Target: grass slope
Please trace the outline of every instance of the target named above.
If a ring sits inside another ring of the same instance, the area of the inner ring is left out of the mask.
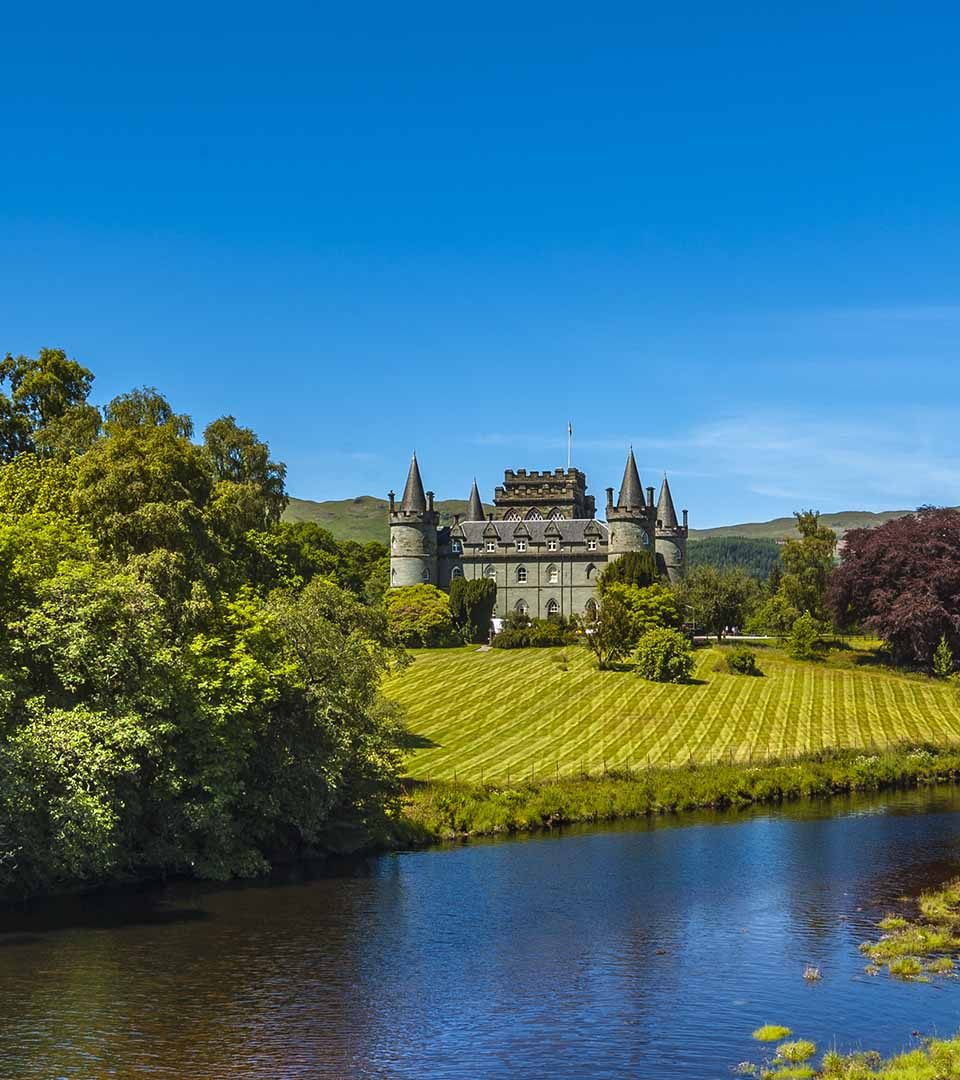
[[[355,540],[361,542],[375,541],[385,544],[389,543],[389,529],[387,520],[389,505],[387,500],[366,496],[351,499],[319,502],[291,498],[283,516],[284,521],[314,521],[342,540]],[[465,515],[467,506],[466,500],[446,500],[435,503],[442,525],[452,524],[455,514]],[[487,506],[486,511],[493,511],[493,506]]]
[[[284,521],[316,521],[338,538],[387,543],[389,538],[387,520],[388,504],[386,499],[369,496],[342,500],[314,501],[291,498],[284,514]],[[732,536],[778,540],[796,535],[794,518],[790,517],[765,522],[740,524],[707,529],[690,529],[690,538],[700,540],[713,537]],[[851,528],[876,526],[910,512],[905,509],[878,513],[851,511],[822,515],[821,520],[841,535]],[[451,524],[455,513],[465,514],[466,500],[444,500],[436,503],[443,524]],[[492,511],[494,506],[485,504],[485,510]]]
[[[407,771],[413,778],[470,780],[565,776],[608,769],[709,762],[783,759],[828,748],[862,748],[925,743],[948,744],[960,740],[960,696],[952,685],[872,667],[868,650],[838,651],[824,664],[793,662],[776,649],[761,650],[762,679],[714,672],[718,649],[698,650],[693,685],[651,684],[628,672],[598,672],[583,648],[476,651],[475,647],[453,650],[420,650],[411,668],[387,681],[386,694],[406,707],[412,742]]]

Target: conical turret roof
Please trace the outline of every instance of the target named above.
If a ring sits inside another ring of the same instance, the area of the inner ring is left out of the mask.
[[[476,480],[474,478],[468,504],[466,519],[468,521],[484,521],[484,512],[478,489]]]
[[[401,511],[422,513],[426,511],[426,498],[415,452],[410,465],[400,507]]]
[[[643,491],[633,451],[631,446],[628,454],[617,504],[617,509],[642,508],[644,504]]]
[[[679,525],[675,508],[666,474],[664,475],[657,506],[657,519],[662,528],[675,528]]]

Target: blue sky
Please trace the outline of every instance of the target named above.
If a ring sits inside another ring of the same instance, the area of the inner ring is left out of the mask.
[[[401,487],[412,447],[438,497],[466,497],[474,473],[487,497],[505,467],[554,467],[565,462],[565,422],[575,422],[575,458],[596,494],[619,481],[627,444],[634,444],[645,484],[666,471],[694,526],[769,518],[808,505],[828,510],[960,503],[960,202],[960,14],[948,5],[655,5],[647,4],[333,5],[280,3],[268,8],[241,5],[44,7],[42,26],[23,12],[4,15],[0,159],[0,351],[27,352],[58,344],[96,371],[98,401],[137,384],[156,385],[201,425],[225,412],[254,427],[288,465],[291,494],[331,499]]]

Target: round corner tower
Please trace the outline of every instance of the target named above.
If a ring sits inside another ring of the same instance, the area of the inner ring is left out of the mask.
[[[438,581],[438,529],[439,515],[434,509],[432,492],[425,493],[415,453],[412,458],[401,502],[396,506],[394,491],[389,493],[390,549],[390,587],[400,587],[427,583],[436,585]]]
[[[686,550],[688,531],[688,513],[684,509],[682,526],[678,521],[667,478],[665,473],[656,509],[656,558],[659,572],[673,583],[684,576],[686,564]]]
[[[652,488],[647,489],[647,498],[645,498],[632,448],[628,456],[616,506],[613,502],[613,488],[607,488],[606,520],[608,527],[608,561],[613,562],[628,552],[652,551],[654,542],[654,509],[652,501]]]

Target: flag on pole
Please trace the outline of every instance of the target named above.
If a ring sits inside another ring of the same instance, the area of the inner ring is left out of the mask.
[[[572,464],[572,438],[573,432],[572,421],[568,421],[568,449],[567,468],[570,469]]]

